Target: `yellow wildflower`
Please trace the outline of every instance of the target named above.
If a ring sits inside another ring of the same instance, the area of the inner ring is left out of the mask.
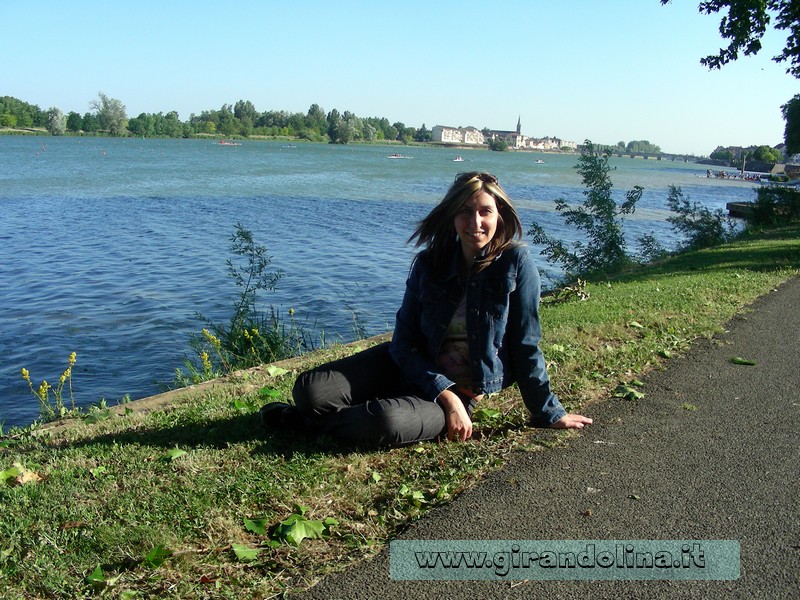
[[[205,373],[210,373],[212,369],[211,361],[207,352],[203,351],[200,354],[201,362],[202,360],[203,368]]]
[[[25,381],[30,382],[30,376],[29,371],[25,368],[21,368],[21,373],[22,377]]]
[[[215,348],[219,348],[221,345],[219,339],[206,329],[204,328],[201,333]]]

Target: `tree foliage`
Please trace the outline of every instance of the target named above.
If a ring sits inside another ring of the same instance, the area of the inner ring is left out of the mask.
[[[90,107],[96,111],[100,129],[108,131],[112,135],[124,135],[126,131],[127,120],[126,107],[120,100],[111,98],[102,92],[98,92],[98,99],[91,102]]]
[[[583,193],[585,198],[582,206],[572,208],[562,199],[556,200],[556,210],[564,216],[567,224],[576,227],[584,240],[575,241],[571,250],[563,241],[552,239],[538,223],[534,222],[529,232],[534,242],[546,246],[542,252],[551,262],[562,265],[568,278],[617,272],[633,261],[627,254],[621,216],[635,212],[636,204],[642,196],[643,188],[638,185],[626,192],[624,202],[618,206],[612,195],[613,186],[610,176],[612,168],[608,163],[609,155],[597,153],[592,143],[587,140],[584,145],[576,168],[586,189]]]
[[[47,112],[47,121],[45,126],[48,132],[55,136],[63,135],[66,131],[66,117],[61,110],[55,107],[51,107]]]
[[[37,105],[33,105],[13,97],[8,96],[0,97],[0,126],[13,127],[45,127],[47,120],[47,115],[46,111],[42,111]]]
[[[708,15],[715,14],[727,9],[727,15],[723,15],[720,22],[719,31],[723,39],[730,41],[729,45],[718,52],[701,59],[700,63],[711,69],[718,69],[727,64],[738,59],[740,51],[746,56],[757,54],[762,49],[761,39],[774,19],[774,29],[788,32],[786,45],[781,53],[772,59],[778,63],[789,62],[786,72],[796,78],[800,78],[800,7],[797,0],[710,0],[700,2],[698,8],[700,12]],[[662,5],[668,4],[672,0],[660,0]]]
[[[789,101],[781,107],[783,117],[786,123],[784,133],[784,139],[786,146],[786,153],[789,155],[800,153],[800,94],[797,94]]]

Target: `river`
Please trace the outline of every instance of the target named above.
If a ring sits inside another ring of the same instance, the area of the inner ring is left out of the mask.
[[[370,335],[391,329],[414,248],[405,243],[416,223],[439,200],[458,172],[482,169],[496,174],[518,208],[525,230],[536,218],[553,237],[568,240],[574,237],[554,208],[557,197],[580,204],[583,190],[575,166],[578,156],[417,147],[345,146],[244,141],[238,146],[223,146],[212,141],[0,136],[0,421],[5,427],[28,424],[39,415],[39,405],[19,373],[27,367],[35,384],[44,379],[55,385],[72,351],[78,353],[72,379],[76,404],[84,407],[104,399],[113,405],[127,394],[134,399],[161,392],[189,351],[189,335],[203,327],[196,314],[225,323],[239,294],[227,272],[230,239],[238,222],[251,231],[257,243],[266,245],[272,258],[270,269],[284,272],[276,290],[259,295],[262,308],[274,307],[282,317],[294,308],[294,319],[311,331],[317,342],[352,341],[356,323]],[[630,241],[651,232],[670,249],[680,242],[666,221],[668,185],[679,185],[692,200],[714,209],[754,197],[752,184],[705,178],[706,166],[688,163],[612,157],[615,198],[636,184],[646,188],[635,214],[625,224]],[[553,285],[560,272],[541,260],[544,285]],[[387,160],[395,152],[408,158]]]

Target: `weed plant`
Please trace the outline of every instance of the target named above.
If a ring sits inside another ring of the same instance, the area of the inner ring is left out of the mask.
[[[76,353],[72,352],[68,358],[68,366],[59,378],[58,384],[54,387],[44,380],[38,386],[34,386],[29,370],[23,367],[20,372],[23,379],[27,384],[33,396],[37,397],[40,407],[40,415],[43,420],[48,421],[66,416],[70,412],[75,413],[76,410],[72,387],[72,369],[77,359]],[[69,409],[64,403],[64,389],[66,385],[70,404]]]
[[[236,263],[232,258],[227,261],[228,273],[240,291],[229,322],[225,324],[214,323],[201,314],[196,315],[205,325],[200,334],[190,337],[190,345],[194,352],[193,357],[184,358],[185,371],[177,368],[174,382],[177,388],[209,380],[234,371],[295,356],[314,349],[313,339],[306,326],[295,322],[293,309],[289,309],[289,320],[282,319],[272,306],[267,311],[258,309],[257,294],[258,290],[273,291],[283,275],[282,271],[268,271],[271,260],[266,247],[255,242],[252,232],[237,223],[231,239],[230,252],[244,262]]]
[[[297,372],[362,349],[358,346],[334,346],[274,365],[237,372],[221,381],[173,392],[173,400],[160,411],[137,410],[135,402],[92,424],[82,421],[69,428],[7,432],[0,445],[0,597],[19,598],[169,597],[190,598],[238,598],[271,597],[304,589],[328,572],[344,568],[379,551],[394,536],[433,507],[450,500],[504,462],[512,452],[538,452],[569,444],[576,432],[530,429],[518,392],[511,388],[482,402],[475,414],[475,436],[466,443],[423,443],[404,448],[374,451],[336,446],[330,439],[286,433],[265,434],[258,425],[257,409],[268,399],[288,399]],[[642,376],[684,352],[696,338],[717,334],[732,316],[783,281],[800,273],[800,225],[743,237],[730,244],[668,258],[646,268],[633,269],[603,283],[582,283],[565,295],[545,298],[541,310],[544,332],[543,347],[555,391],[570,410],[595,402],[647,402],[647,388],[640,386]],[[691,406],[675,405],[676,419],[691,413]]]

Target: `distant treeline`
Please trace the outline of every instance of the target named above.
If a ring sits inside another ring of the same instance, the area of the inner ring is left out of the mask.
[[[361,118],[349,111],[340,113],[336,108],[327,113],[317,104],[313,104],[306,113],[282,111],[258,112],[252,102],[241,100],[232,105],[226,104],[219,109],[203,111],[200,115],[191,114],[187,121],[181,121],[177,112],[144,113],[132,118],[128,117],[123,104],[100,93],[100,100],[91,104],[96,110],[80,114],[74,111],[64,114],[57,108],[43,110],[39,107],[9,96],[0,97],[0,127],[23,128],[44,127],[56,135],[68,132],[79,133],[115,132],[119,135],[131,135],[139,137],[194,137],[204,135],[219,135],[229,137],[248,137],[252,136],[283,137],[338,143],[381,140],[404,142],[416,141],[423,142],[431,140],[431,133],[424,124],[420,128],[410,127],[401,122],[391,122],[386,118],[373,117]]]

